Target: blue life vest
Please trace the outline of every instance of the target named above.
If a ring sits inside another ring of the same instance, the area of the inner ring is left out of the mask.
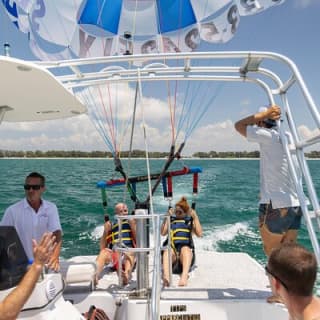
[[[192,237],[193,218],[189,216],[184,217],[186,218],[181,219],[177,219],[177,217],[173,216],[170,221],[171,225],[171,232],[170,236],[171,242],[171,246],[179,252],[182,246],[188,246],[192,249],[194,247]]]
[[[121,244],[122,244],[128,247],[134,247],[134,242],[133,240],[131,228],[129,223],[128,220],[122,220],[121,229]],[[112,224],[111,232],[106,236],[106,241],[108,245],[109,248],[112,248],[115,244],[119,243],[119,225],[117,221],[116,223]]]

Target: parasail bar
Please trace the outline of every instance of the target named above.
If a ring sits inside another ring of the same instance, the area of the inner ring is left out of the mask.
[[[168,177],[179,176],[189,174],[194,174],[203,172],[201,167],[184,167],[183,169],[174,171],[171,171],[164,174],[164,177]],[[122,178],[123,179],[113,179],[106,181],[101,181],[97,182],[97,187],[102,189],[107,188],[108,188],[126,184],[126,180]],[[146,175],[142,176],[138,176],[136,177],[128,178],[128,183],[133,184],[139,182],[143,182],[148,181],[149,177]],[[151,174],[149,179],[153,180],[158,179],[160,175],[160,173],[155,173],[157,174]]]

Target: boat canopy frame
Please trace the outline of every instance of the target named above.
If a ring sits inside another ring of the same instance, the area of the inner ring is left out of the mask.
[[[249,82],[258,85],[266,94],[270,104],[275,103],[275,97],[280,96],[282,103],[281,107],[287,121],[289,131],[294,141],[289,141],[281,121],[277,122],[283,144],[288,160],[290,172],[294,180],[314,251],[320,265],[320,248],[314,227],[315,223],[320,230],[320,209],[318,199],[304,153],[306,148],[320,141],[320,115],[312,97],[295,63],[286,56],[271,52],[245,51],[225,52],[215,52],[170,53],[100,57],[47,62],[41,61],[35,63],[54,73],[59,70],[61,75],[56,75],[57,79],[63,83],[66,88],[71,89],[80,88],[113,82],[162,81],[168,80],[191,81],[200,80],[207,81],[238,82]],[[307,108],[318,129],[319,133],[311,138],[307,139],[300,139],[288,100],[287,93],[294,84],[298,85],[305,100]],[[261,66],[263,62],[268,61],[278,62],[286,67],[290,75],[283,79],[272,69]],[[304,180],[312,208],[309,209],[304,192],[299,180],[299,175],[293,161],[293,157],[297,158]],[[94,66],[105,66],[102,71],[93,72],[89,67],[85,73],[83,67]],[[227,61],[230,65],[212,65],[212,61]],[[267,82],[265,78],[270,79],[273,87]],[[238,66],[233,63],[238,60]]]
[[[271,52],[241,51],[237,52],[222,52],[167,53],[142,55],[102,57],[46,62],[42,61],[34,63],[54,74],[57,80],[70,90],[114,82],[136,82],[172,80],[187,81],[201,80],[206,81],[235,82],[254,83],[264,91],[270,104],[274,104],[276,99],[280,99],[283,119],[277,121],[280,136],[287,158],[290,172],[296,188],[303,214],[314,252],[320,266],[320,249],[317,234],[320,229],[320,211],[318,197],[311,176],[305,154],[305,148],[320,142],[320,114],[296,65],[288,58],[282,55]],[[288,98],[288,93],[294,85],[297,85],[301,92],[307,109],[316,126],[318,133],[311,138],[300,138]],[[160,240],[160,215],[155,215],[152,210],[150,214],[136,215],[145,222],[150,218],[153,222],[153,229],[156,234],[154,248],[146,248],[142,242],[142,253],[145,259],[146,250],[153,251],[156,257],[161,257],[155,252],[161,247]],[[152,286],[152,292],[151,307],[152,319],[158,319],[159,311],[159,284],[160,258],[156,263]],[[284,77],[279,75],[273,68],[265,67],[264,63],[269,61],[280,63],[288,72]],[[300,174],[303,178],[305,189],[301,183]],[[93,71],[93,65],[98,69],[104,71]],[[222,61],[228,65],[218,64]],[[218,65],[211,65],[216,61]],[[290,136],[285,133],[289,130]],[[295,164],[297,159],[298,169]]]

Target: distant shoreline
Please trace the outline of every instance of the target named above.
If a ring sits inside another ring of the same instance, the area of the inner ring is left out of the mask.
[[[90,157],[1,157],[0,160],[42,160],[40,159],[47,160],[77,160],[75,159],[84,160],[101,160],[114,161],[114,159],[112,158]],[[221,158],[207,158],[189,157],[181,158],[184,160],[194,160],[192,161],[201,160],[234,160],[238,161],[245,160],[258,160],[261,158],[251,158],[253,157],[245,158],[246,157],[236,158],[232,157],[228,158],[229,157]],[[151,160],[164,160],[167,158],[148,158]],[[144,160],[147,158],[140,158],[136,157],[138,158],[132,158],[129,160]],[[310,158],[306,157],[306,160],[320,160],[320,158]],[[129,158],[122,158],[120,159],[126,160]]]
[[[106,151],[90,151],[70,150],[72,151],[57,150],[39,151],[41,150],[31,151],[0,150],[0,158],[11,159],[85,159],[108,159],[113,160],[115,156],[114,153]],[[208,152],[195,152],[191,154],[187,154],[181,155],[183,159],[212,159],[217,160],[226,159],[230,160],[231,159],[239,160],[258,159],[260,158],[260,153],[258,150],[250,151],[216,151],[212,150]],[[145,159],[146,155],[145,151],[136,149],[128,151],[121,151],[118,156],[120,159]],[[149,159],[168,159],[169,153],[161,151],[149,151],[147,155]],[[312,151],[304,154],[307,159],[320,159],[320,151]],[[178,158],[180,156],[174,155]]]

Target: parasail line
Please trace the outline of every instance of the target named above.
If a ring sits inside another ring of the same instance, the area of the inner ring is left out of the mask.
[[[130,169],[131,157],[133,141],[133,137],[135,126],[136,109],[137,105],[138,91],[138,81],[136,84],[135,96],[134,103],[134,107],[132,120],[131,129],[130,142],[129,149],[129,153],[128,157],[129,159],[128,166],[128,170],[130,174]],[[127,189],[130,188],[128,180],[128,177],[126,177],[126,185]],[[134,187],[133,189],[135,196],[136,200],[137,199],[136,195],[136,191]]]
[[[115,151],[111,142],[107,135],[105,133],[103,124],[100,119],[98,112],[98,108],[94,98],[93,99],[91,90],[87,90],[87,95],[85,95],[83,91],[80,91],[76,94],[78,95],[82,98],[83,102],[85,102],[86,105],[90,105],[88,96],[90,96],[91,103],[92,102],[93,102],[91,110],[91,116],[93,117],[89,117],[91,121],[100,135],[111,151],[114,154]],[[97,111],[93,110],[96,109]]]
[[[220,83],[219,85],[218,83],[218,87],[215,91],[215,94],[214,94],[212,99],[209,101],[207,103],[200,114],[198,118],[194,121],[192,125],[186,133],[186,139],[188,139],[191,134],[198,124],[203,117],[206,112],[208,111],[210,104],[212,104],[220,93],[222,89],[224,84]]]
[[[118,154],[116,154],[114,160],[115,167],[115,171],[119,172],[122,175],[124,179],[124,181],[127,181],[127,177],[125,173],[120,159]],[[131,184],[125,184],[127,185],[127,189],[129,193],[132,200],[132,201],[137,202],[138,200],[137,196],[134,190],[134,189]]]
[[[185,142],[183,142],[179,147],[178,151],[175,154],[174,152],[175,148],[174,145],[171,146],[170,153],[166,162],[163,169],[162,170],[159,177],[152,188],[151,195],[149,194],[146,200],[147,203],[149,201],[151,196],[153,195],[157,188],[162,178],[166,173],[171,164],[175,158],[178,158],[178,160],[181,156],[181,152],[185,144]]]
[[[168,81],[166,82],[167,86],[167,91],[169,110],[170,115],[171,129],[171,144],[174,145],[175,143],[175,129],[174,125],[175,121],[175,114],[173,112],[173,108],[172,106],[171,97],[170,82]]]

